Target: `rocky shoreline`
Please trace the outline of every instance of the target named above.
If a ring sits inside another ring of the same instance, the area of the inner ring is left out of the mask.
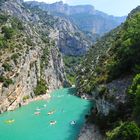
[[[51,98],[51,95],[49,93],[45,93],[47,94],[37,96],[37,97],[32,98],[28,99],[24,102],[21,102],[19,106],[19,107],[27,105],[32,102],[42,100],[47,100]],[[6,110],[8,111],[12,111],[18,108],[18,106],[12,105]]]
[[[28,99],[25,103],[21,104],[24,105],[22,106],[27,105],[32,102],[42,100],[47,100],[51,98],[51,95],[47,93],[48,94],[38,96],[34,98],[30,99]]]
[[[90,124],[92,123],[85,122],[85,123],[79,134],[78,139],[79,140],[104,140],[104,139],[101,133],[100,132],[99,127],[94,124]],[[94,100],[94,97],[86,94],[81,94],[83,95],[78,94],[80,98],[87,100]]]
[[[80,132],[78,139],[79,140],[103,140],[104,139],[99,130],[98,127],[93,124],[85,123],[83,127]]]

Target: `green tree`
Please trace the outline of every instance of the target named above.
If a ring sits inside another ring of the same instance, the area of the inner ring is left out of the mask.
[[[107,133],[107,140],[140,140],[140,130],[138,126],[137,126],[135,122],[126,122],[122,124],[111,131]]]
[[[134,112],[133,110],[133,115],[135,119],[139,126],[140,126],[140,74],[137,74],[134,78],[131,86],[129,90],[129,94],[131,95],[131,102],[133,102],[132,105],[133,103],[133,108]]]
[[[37,85],[34,91],[34,92],[36,96],[39,95],[45,94],[47,89],[49,88],[46,86],[46,81],[42,79],[39,81],[38,81]]]
[[[140,85],[137,86],[137,87],[135,100],[135,104],[134,113],[134,117],[139,126],[140,126]]]
[[[15,33],[14,29],[10,28],[12,27],[3,26],[2,28],[2,32],[4,35],[5,39],[11,39]]]

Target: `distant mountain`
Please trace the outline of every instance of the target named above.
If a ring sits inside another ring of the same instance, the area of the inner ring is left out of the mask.
[[[61,53],[63,53],[65,55],[70,55],[77,56],[84,55],[89,49],[92,44],[93,44],[92,39],[89,38],[91,37],[88,37],[74,24],[68,19],[64,17],[55,17],[51,14],[48,14],[54,18],[55,20],[55,21],[49,24],[51,24],[51,25],[54,29],[50,34],[49,36],[54,39]],[[38,13],[39,8],[40,9],[42,14],[46,12],[46,10],[41,10],[44,9],[36,5],[36,1],[35,4],[31,2],[31,4],[25,3],[24,2],[24,6],[28,9],[32,9],[35,13]],[[48,19],[43,15],[41,15],[44,22],[47,22]],[[38,1],[37,3],[39,4]]]
[[[25,5],[30,9],[34,8],[43,10],[44,12],[46,11],[51,15],[59,19],[59,22],[55,23],[55,28],[57,32],[52,32],[51,34],[51,38],[54,38],[60,51],[65,56],[63,57],[65,64],[65,68],[67,75],[68,78],[71,83],[74,83],[75,79],[75,72],[76,68],[79,63],[82,56],[86,54],[90,47],[104,34],[108,32],[119,25],[124,21],[125,21],[125,17],[118,17],[110,16],[106,14],[95,9],[93,6],[89,5],[85,5],[69,6],[68,4],[64,4],[62,1],[51,4],[43,3],[44,2],[29,1],[31,2],[26,2]]]
[[[32,5],[33,6],[40,6],[43,10],[47,10],[51,12],[52,13],[61,13],[66,15],[70,15],[82,13],[91,13],[91,14],[95,12],[95,10],[93,6],[89,5],[85,5],[71,6],[67,5],[69,4],[64,4],[62,1],[51,4],[49,4],[42,2],[32,1],[28,1],[27,3]]]
[[[30,1],[26,3],[28,3],[31,6],[37,6],[43,10],[48,11],[52,14],[58,16],[64,17],[68,19],[72,22],[77,26],[78,26],[80,30],[85,32],[85,33],[89,35],[89,33],[93,35],[97,34],[102,35],[107,32],[111,30],[119,25],[123,22],[125,21],[126,17],[118,17],[107,15],[107,14],[97,10],[92,6],[90,5],[85,5],[69,6],[68,4],[64,4],[62,1],[51,4],[47,4],[42,2]]]

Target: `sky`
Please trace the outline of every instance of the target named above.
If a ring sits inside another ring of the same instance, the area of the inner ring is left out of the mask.
[[[62,0],[63,2],[68,4],[71,5],[80,5],[89,4],[94,6],[95,8],[96,9],[104,12],[111,15],[118,16],[123,16],[128,15],[129,12],[133,9],[139,5],[140,5],[140,0]],[[59,0],[34,0],[36,1],[43,2],[41,1],[48,3],[52,3],[57,1],[61,1]],[[29,0],[24,0],[27,1]]]

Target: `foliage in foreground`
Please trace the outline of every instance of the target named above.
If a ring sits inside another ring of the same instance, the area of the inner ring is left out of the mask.
[[[131,101],[133,102],[133,116],[135,120],[138,124],[140,127],[140,74],[137,74],[134,78],[131,86],[129,90],[129,93],[131,97]]]
[[[123,123],[119,126],[117,127],[113,130],[107,133],[107,140],[140,140],[140,130],[136,124],[135,122],[126,122],[124,123]]]

